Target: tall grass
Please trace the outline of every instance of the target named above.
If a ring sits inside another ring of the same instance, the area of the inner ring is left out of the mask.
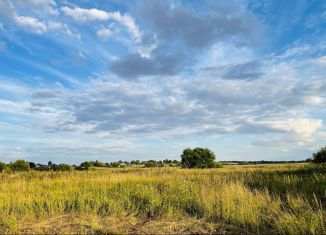
[[[220,233],[255,233],[288,234],[326,234],[324,201],[326,186],[326,168],[299,164],[257,166],[248,167],[242,166],[229,166],[219,169],[201,170],[186,170],[174,168],[141,168],[94,170],[86,172],[34,172],[14,174],[0,174],[0,233],[118,233],[133,232],[146,233],[199,233],[203,232]]]

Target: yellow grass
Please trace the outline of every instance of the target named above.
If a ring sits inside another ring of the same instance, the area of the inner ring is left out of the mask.
[[[324,167],[301,164],[285,164],[283,165],[227,166],[223,168],[204,170],[200,169],[190,170],[174,168],[155,168],[93,169],[87,172],[34,172],[11,174],[0,174],[0,233],[92,233],[218,233],[222,234],[230,233],[315,234],[326,234],[324,205],[326,185],[326,171]]]

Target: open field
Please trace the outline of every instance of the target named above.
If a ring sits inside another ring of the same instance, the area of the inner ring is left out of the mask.
[[[34,172],[11,174],[0,174],[0,233],[143,233],[245,233],[300,234],[326,234],[325,192],[326,188],[326,167],[304,164],[283,164],[281,165],[228,166],[223,168],[206,170],[200,169],[189,170],[176,168],[151,168],[93,169],[87,172]]]

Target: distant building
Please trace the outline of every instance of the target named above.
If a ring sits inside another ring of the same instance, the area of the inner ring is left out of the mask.
[[[47,171],[50,170],[49,166],[48,165],[36,164],[35,170],[43,171]]]

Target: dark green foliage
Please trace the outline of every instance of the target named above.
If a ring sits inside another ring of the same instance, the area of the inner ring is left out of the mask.
[[[198,147],[193,149],[189,148],[185,149],[182,154],[181,157],[181,163],[183,168],[214,168],[216,165],[215,160],[216,158],[214,152],[210,150],[207,148],[200,148]]]
[[[313,154],[312,158],[312,162],[317,163],[326,163],[326,146],[322,148],[318,151],[314,153]]]
[[[91,166],[92,165],[88,162],[84,162],[82,163],[81,163],[79,167],[76,169],[81,170],[88,170]]]
[[[207,168],[223,168],[224,164],[223,166],[223,163],[215,162],[213,164],[209,164],[211,165]]]
[[[9,167],[14,171],[29,171],[30,169],[29,163],[25,162],[27,161],[22,160],[19,160],[15,161],[16,162],[10,164]]]
[[[148,160],[150,161],[146,161],[144,165],[146,167],[163,167],[164,165],[162,161]]]
[[[130,164],[135,165],[140,165],[141,164],[139,160],[132,160],[130,163]]]
[[[30,169],[35,169],[36,165],[36,164],[32,162],[28,162],[28,163],[30,167]]]
[[[72,169],[72,167],[70,165],[66,164],[60,164],[56,166],[55,170],[58,171],[71,171]]]
[[[86,168],[92,167],[90,166],[92,165],[88,162],[84,162],[80,164],[81,167]]]
[[[100,163],[97,159],[93,164],[94,167],[105,167],[105,163],[101,162]]]
[[[0,163],[0,173],[5,170],[7,165],[5,163],[1,162]]]
[[[112,162],[110,165],[112,166],[110,167],[117,168],[121,167],[121,163],[119,162]]]
[[[20,160],[13,163],[8,164],[8,169],[12,169],[14,171],[20,171],[32,169],[32,170],[47,171],[62,171],[81,170],[79,171],[85,170],[89,170],[90,167],[99,167],[118,168],[122,168],[130,166],[134,166],[157,167],[165,167],[163,166],[177,167],[181,166],[181,162],[176,160],[170,160],[167,159],[163,160],[152,160],[144,161],[134,160],[130,162],[126,161],[119,161],[108,163],[110,162],[101,162],[97,160],[95,161],[88,161],[81,163],[78,167],[77,165],[61,164],[59,165],[55,164],[50,160],[47,165],[43,165],[38,163],[31,162],[27,162]],[[206,167],[217,167],[213,164]],[[0,172],[2,171],[1,169],[7,168],[3,166],[0,168]],[[26,163],[24,167],[24,163]]]

